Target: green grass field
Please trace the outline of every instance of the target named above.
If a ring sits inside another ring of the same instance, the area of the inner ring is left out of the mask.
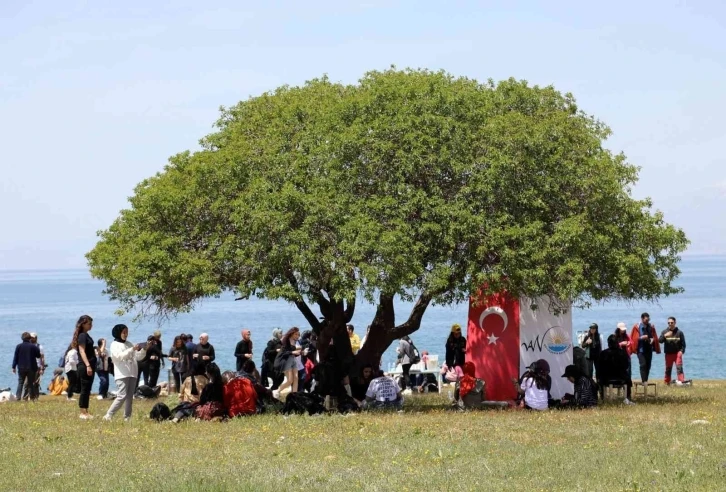
[[[658,401],[635,400],[638,404],[630,408],[614,401],[591,411],[552,411],[545,413],[497,410],[458,413],[447,410],[445,397],[430,395],[408,397],[405,413],[340,415],[311,417],[270,415],[250,417],[226,422],[155,423],[147,419],[152,402],[136,402],[133,420],[125,423],[119,414],[111,424],[99,420],[111,402],[91,400],[91,412],[98,417],[89,422],[79,421],[77,403],[47,396],[37,403],[4,403],[0,407],[0,490],[301,490],[441,491],[455,490],[726,490],[726,382],[697,381],[693,387],[659,387]]]

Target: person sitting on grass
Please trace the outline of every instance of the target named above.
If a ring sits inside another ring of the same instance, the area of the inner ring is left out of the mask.
[[[403,397],[399,386],[391,377],[385,376],[383,372],[379,371],[377,377],[371,381],[365,396],[364,408],[371,409],[394,409],[398,410],[402,409],[403,401]]]
[[[224,404],[224,382],[219,367],[213,362],[206,365],[206,375],[209,381],[200,394],[199,403],[194,412],[195,417],[201,420],[211,420],[215,418],[226,416],[226,410]]]
[[[479,408],[485,400],[485,385],[483,380],[476,378],[475,373],[475,365],[471,362],[465,362],[463,368],[463,375],[461,379],[457,384],[455,392],[455,405],[461,408]]]
[[[525,373],[521,380],[521,382],[515,379],[513,381],[519,394],[523,396],[523,402],[524,408],[539,411],[543,411],[549,409],[549,387],[550,381],[549,376],[550,368],[548,362],[542,358],[530,366],[530,370]]]
[[[63,373],[63,368],[56,368],[54,371],[54,377],[49,386],[48,387],[49,394],[53,396],[61,396],[68,388],[68,382]]]
[[[579,408],[588,408],[597,406],[597,389],[592,379],[583,373],[581,369],[574,365],[568,365],[562,377],[567,378],[570,382],[574,384],[574,395],[565,395],[562,400],[562,407]]]
[[[253,360],[247,359],[243,364],[241,372],[249,376],[249,379],[255,384],[261,384],[261,380],[260,375]]]
[[[606,386],[613,385],[623,385],[626,389],[626,396],[623,402],[627,405],[632,405],[632,380],[629,371],[629,357],[625,351],[620,348],[618,341],[617,336],[613,334],[608,337],[607,342],[608,348],[600,353],[597,368],[598,366],[597,378],[601,399],[604,399],[604,391]]]
[[[184,379],[179,396],[180,402],[185,403],[197,403],[199,400],[199,395],[206,385],[208,381],[207,377],[204,375],[190,375]]]
[[[367,363],[362,369],[360,375],[354,379],[352,386],[352,395],[360,407],[362,406],[364,401],[370,384],[373,379],[373,366]]]

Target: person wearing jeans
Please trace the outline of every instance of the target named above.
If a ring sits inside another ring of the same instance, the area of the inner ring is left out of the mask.
[[[130,420],[132,413],[133,398],[138,378],[138,362],[146,356],[146,350],[141,348],[139,344],[133,344],[127,340],[128,334],[128,328],[122,324],[118,324],[111,329],[114,340],[111,345],[110,353],[114,366],[114,376],[117,387],[117,396],[104,417],[104,421],[110,421],[115,413],[124,405],[124,420]]]
[[[22,400],[24,386],[28,385],[30,398],[34,402],[38,397],[35,384],[38,368],[37,361],[40,356],[40,351],[37,345],[31,342],[31,334],[25,331],[21,336],[22,342],[16,346],[12,366],[13,373],[18,375],[18,384],[16,393],[16,397],[18,401]]]
[[[109,386],[109,375],[108,352],[106,348],[106,340],[102,338],[98,340],[98,346],[96,350],[97,362],[97,374],[99,378],[99,384],[98,399],[101,400],[107,398]]]
[[[632,351],[637,354],[639,362],[641,378],[642,383],[647,383],[651,367],[653,352],[660,354],[660,345],[656,330],[654,325],[650,323],[650,318],[648,313],[641,314],[641,324],[634,324],[631,334]]]
[[[676,319],[673,317],[668,317],[668,326],[662,333],[658,341],[664,345],[665,359],[665,375],[664,380],[665,384],[671,384],[672,367],[674,363],[676,365],[677,381],[682,384],[685,380],[683,368],[683,354],[685,353],[686,345],[685,335],[676,325]]]

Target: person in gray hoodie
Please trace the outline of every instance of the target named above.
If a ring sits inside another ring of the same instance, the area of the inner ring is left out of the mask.
[[[106,421],[110,421],[115,413],[125,404],[124,417],[126,421],[131,419],[133,398],[138,378],[138,361],[142,360],[146,354],[145,344],[133,344],[127,340],[128,336],[128,329],[126,325],[116,324],[112,330],[113,342],[110,349],[111,358],[114,365],[114,377],[118,389],[116,398],[103,418]]]

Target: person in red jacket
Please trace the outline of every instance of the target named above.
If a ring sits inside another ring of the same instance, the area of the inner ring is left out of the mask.
[[[660,354],[660,347],[659,338],[654,325],[650,323],[650,315],[646,312],[641,314],[641,320],[640,324],[635,323],[632,329],[630,338],[631,342],[631,352],[637,355],[639,362],[641,378],[642,383],[647,383],[651,367],[653,353]]]

